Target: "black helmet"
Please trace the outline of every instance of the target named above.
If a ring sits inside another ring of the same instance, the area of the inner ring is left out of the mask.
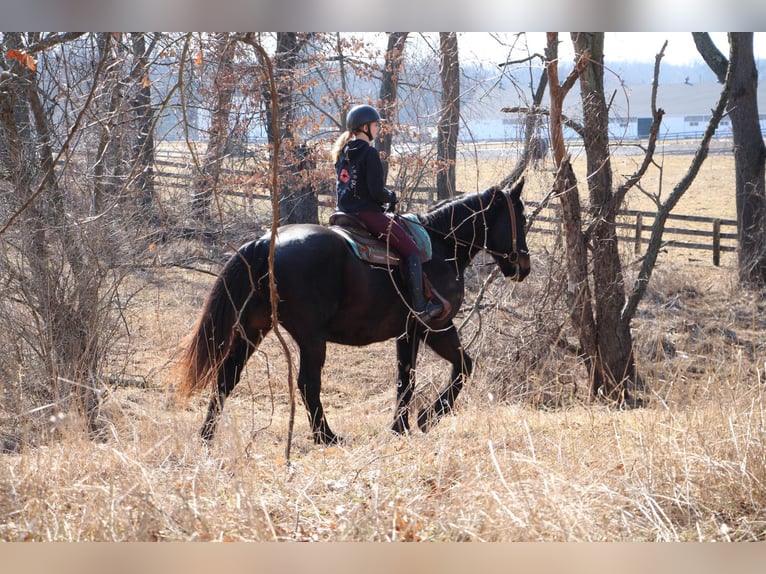
[[[374,122],[380,122],[381,120],[379,113],[374,107],[367,105],[357,105],[348,112],[346,120],[347,129],[353,131],[357,130],[363,125]]]

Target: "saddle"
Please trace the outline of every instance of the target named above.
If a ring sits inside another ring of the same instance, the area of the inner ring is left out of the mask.
[[[401,260],[397,252],[387,245],[385,237],[378,238],[370,232],[362,221],[351,213],[336,211],[329,218],[329,228],[343,238],[357,257],[363,261],[390,266],[399,265]],[[430,261],[432,256],[432,246],[430,236],[414,214],[404,214],[398,217],[398,221],[410,235],[416,243],[422,264]],[[424,294],[427,299],[436,299],[441,302],[444,310],[439,319],[446,317],[451,311],[452,307],[449,301],[440,294],[433,286],[424,272],[423,274]]]
[[[398,253],[387,244],[385,237],[379,238],[370,233],[363,222],[353,214],[344,212],[336,211],[329,218],[330,229],[344,238],[356,256],[364,261],[377,264],[392,265],[397,265],[401,262]],[[422,264],[431,260],[432,254],[432,247],[430,238],[425,229],[414,214],[405,214],[397,218],[398,222],[410,235],[416,243]]]

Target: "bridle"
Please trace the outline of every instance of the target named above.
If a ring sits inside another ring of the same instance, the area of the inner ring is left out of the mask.
[[[517,234],[518,224],[513,202],[510,195],[501,190],[499,192],[504,195],[508,209],[511,223],[512,243],[512,248],[509,254],[490,249],[487,245],[487,241],[489,234],[489,228],[485,236],[485,240],[482,249],[488,254],[499,259],[505,259],[516,266],[516,273],[510,278],[513,280],[518,280],[520,273],[520,267],[518,264],[521,252],[518,247],[518,241]],[[468,247],[473,247],[475,243],[462,240],[454,235],[455,228],[446,235],[453,235],[453,239],[458,245],[462,245]],[[473,217],[478,216],[480,212],[476,212]]]
[[[512,244],[512,250],[509,256],[510,263],[517,263],[519,259],[518,243],[517,236],[517,225],[516,214],[510,194],[507,194],[501,190],[506,200],[508,206],[511,222]]]
[[[511,253],[502,253],[489,249],[486,245],[486,239],[484,248],[485,252],[497,258],[506,259],[515,266],[515,271],[514,275],[510,277],[511,280],[518,281],[520,277],[521,269],[519,263],[520,255],[520,251],[518,247],[517,229],[518,225],[515,209],[510,194],[506,194],[504,191],[500,190],[504,197],[508,208],[511,223],[512,245]]]

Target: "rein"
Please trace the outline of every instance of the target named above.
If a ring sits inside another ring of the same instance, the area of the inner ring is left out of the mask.
[[[517,263],[519,259],[519,255],[517,233],[517,220],[512,201],[509,195],[500,190],[506,201],[508,208],[511,222],[512,244],[512,249],[510,253],[503,253],[490,249],[486,244],[486,237],[488,234],[488,227],[486,230],[485,239],[485,243],[481,248],[489,255],[508,260],[512,263]],[[424,225],[421,223],[425,229],[438,233],[446,237],[452,234],[456,244],[467,247],[471,247],[476,244],[472,241],[469,242],[461,239],[453,235],[456,228],[451,229],[446,233],[429,226]],[[480,212],[472,214],[472,218],[478,216]],[[461,222],[461,224],[468,220],[468,217]]]
[[[519,255],[517,241],[517,224],[515,212],[510,195],[501,191],[505,198],[508,206],[511,222],[512,244],[512,250],[508,257],[512,263],[516,263],[519,259]]]

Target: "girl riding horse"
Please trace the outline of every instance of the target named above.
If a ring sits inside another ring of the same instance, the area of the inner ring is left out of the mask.
[[[396,195],[384,186],[383,169],[378,151],[371,145],[380,130],[381,119],[377,110],[370,105],[357,105],[347,113],[347,130],[337,140],[333,148],[333,156],[337,177],[337,207],[339,211],[352,214],[363,222],[371,234],[386,239],[389,246],[402,257],[405,283],[409,288],[411,304],[417,318],[426,325],[444,311],[442,304],[425,299],[422,266],[418,247],[405,229],[399,225],[393,216],[385,213],[384,204],[394,205],[397,201]]]

